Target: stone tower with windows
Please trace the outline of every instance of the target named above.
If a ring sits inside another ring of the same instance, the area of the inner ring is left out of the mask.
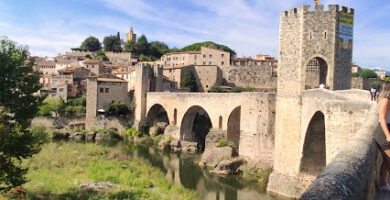
[[[302,141],[304,140],[306,130],[301,126],[302,101],[301,97],[304,90],[314,88],[318,88],[321,83],[331,90],[339,90],[350,89],[351,81],[352,43],[353,18],[354,10],[350,8],[342,7],[335,5],[329,5],[326,11],[323,5],[317,5],[312,11],[310,5],[304,5],[281,13],[280,17],[278,69],[276,116],[275,153],[273,172],[270,177],[269,184],[267,190],[292,197],[298,197],[311,182],[311,177],[304,174],[300,171],[300,167],[302,158]]]

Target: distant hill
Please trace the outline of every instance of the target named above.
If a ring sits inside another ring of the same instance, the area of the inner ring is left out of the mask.
[[[219,49],[230,52],[232,56],[236,55],[236,52],[228,47],[224,45],[218,44],[214,42],[210,41],[204,41],[206,42],[195,43],[182,48],[183,49],[175,50],[178,51],[200,51],[202,46],[207,46],[214,45]]]

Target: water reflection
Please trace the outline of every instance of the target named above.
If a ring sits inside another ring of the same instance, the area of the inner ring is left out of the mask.
[[[254,199],[275,200],[278,198],[266,194],[264,188],[260,188],[256,185],[252,183],[238,179],[238,176],[221,177],[210,174],[195,164],[195,160],[199,159],[199,155],[178,154],[172,153],[163,153],[151,147],[145,146],[136,146],[129,144],[125,144],[126,151],[135,158],[142,158],[150,162],[153,166],[158,167],[166,174],[166,178],[176,185],[182,185],[187,188],[196,190],[202,199],[209,200],[249,200]]]

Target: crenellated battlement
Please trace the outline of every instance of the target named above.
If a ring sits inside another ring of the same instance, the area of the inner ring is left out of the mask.
[[[342,12],[352,14],[354,14],[354,9],[343,6],[335,5],[328,5],[328,9],[326,11],[324,5],[319,5],[312,7],[309,5],[302,5],[297,8],[293,8],[288,11],[285,11],[281,12],[281,17],[284,18],[290,16],[295,16],[303,14],[312,13],[334,12],[336,13],[338,12]]]

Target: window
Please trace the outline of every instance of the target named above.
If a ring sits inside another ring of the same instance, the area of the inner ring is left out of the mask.
[[[203,65],[206,65],[206,62],[203,62]]]
[[[206,58],[206,55],[203,55],[203,58]]]
[[[64,90],[64,88],[60,88],[59,91],[59,92],[63,92]]]
[[[87,68],[89,68],[89,65],[87,65]]]
[[[224,54],[221,54],[221,58],[224,58]]]
[[[92,68],[94,68],[94,65],[92,65]]]
[[[224,65],[224,61],[223,62],[222,60],[221,65]]]
[[[210,61],[209,64],[210,65],[213,63]]]
[[[211,59],[212,58],[212,54],[209,54],[209,58]]]
[[[109,88],[105,88],[105,93],[109,93]]]
[[[327,32],[324,33],[324,38],[327,39]]]
[[[194,55],[194,60],[198,59],[197,58],[197,55]]]
[[[102,88],[100,88],[100,93],[103,93],[104,91],[104,89]]]

